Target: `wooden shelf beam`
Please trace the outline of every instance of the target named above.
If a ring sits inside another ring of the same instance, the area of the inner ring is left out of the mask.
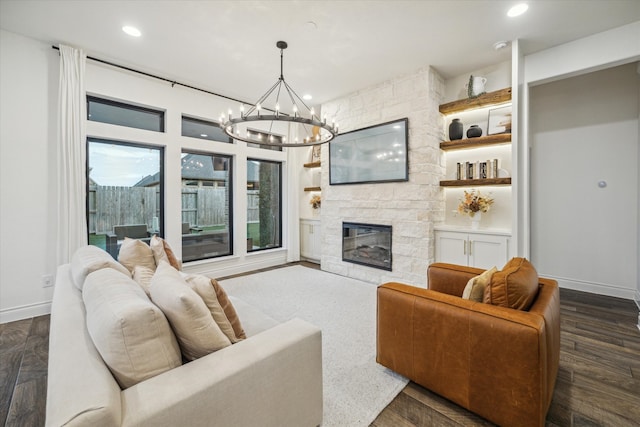
[[[306,187],[305,186],[304,191],[321,191],[321,187]]]
[[[316,168],[321,167],[321,161],[317,161],[315,162],[305,163],[303,166],[306,168]]]
[[[488,186],[507,185],[511,185],[511,176],[506,178],[477,179],[465,180],[448,180],[440,181],[440,186],[455,187],[460,187],[465,186],[469,187],[474,186]]]
[[[475,98],[470,98],[458,100],[440,105],[439,108],[440,113],[447,115],[467,110],[484,107],[497,104],[505,103],[510,101],[512,97],[511,88],[507,88],[496,91],[483,94]]]
[[[440,148],[443,150],[447,150],[468,149],[483,146],[511,143],[511,133],[504,133],[502,134],[497,134],[474,138],[467,138],[459,140],[449,141],[444,141],[440,143]]]

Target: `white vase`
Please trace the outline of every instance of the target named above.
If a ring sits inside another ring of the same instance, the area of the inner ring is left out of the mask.
[[[479,228],[480,224],[481,216],[481,212],[479,211],[469,218],[471,218],[471,229],[476,230]]]

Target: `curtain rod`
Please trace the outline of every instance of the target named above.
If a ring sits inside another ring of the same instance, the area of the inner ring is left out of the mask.
[[[172,87],[177,85],[194,90],[202,92],[219,97],[243,104],[252,105],[252,103],[244,101],[217,93],[173,80],[138,70],[101,59],[89,56],[86,56],[87,59],[104,64],[136,73],[170,83]],[[59,51],[59,47],[52,45],[52,48]],[[265,110],[274,111],[268,108],[263,107]]]

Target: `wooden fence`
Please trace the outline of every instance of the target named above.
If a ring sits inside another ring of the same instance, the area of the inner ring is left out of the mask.
[[[154,218],[158,218],[160,214],[160,198],[159,187],[127,187],[105,186],[91,186],[89,194],[89,233],[102,234],[112,232],[115,225],[147,224],[150,229],[154,227]],[[227,187],[182,187],[182,222],[203,227],[211,226],[228,225],[228,219],[224,213],[228,211],[228,204]],[[259,222],[258,191],[250,189],[247,193],[248,201],[247,216],[248,222]]]

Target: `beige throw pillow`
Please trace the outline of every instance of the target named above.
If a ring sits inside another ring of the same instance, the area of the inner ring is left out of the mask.
[[[151,248],[145,242],[135,239],[125,237],[120,249],[118,256],[118,261],[122,264],[132,273],[135,266],[140,265],[155,270],[156,264]]]
[[[153,304],[138,285],[129,277],[123,273],[112,269],[103,269],[92,273],[87,277],[83,292],[83,299],[85,304],[87,329],[96,348],[119,384],[124,389],[181,365],[181,356],[178,344],[169,324],[160,309]]]
[[[495,266],[489,270],[487,270],[480,275],[472,278],[468,282],[463,292],[462,298],[472,300],[470,301],[482,302],[483,300],[485,287],[489,284],[494,273],[497,272],[497,268]]]
[[[88,245],[78,249],[72,257],[70,264],[71,272],[74,285],[80,290],[82,290],[86,277],[93,272],[105,268],[110,268],[121,272],[126,275],[130,275],[130,272],[122,265],[115,260],[110,254],[96,246]]]
[[[151,237],[150,245],[155,261],[156,265],[160,265],[160,261],[165,261],[178,270],[182,269],[180,263],[167,242],[162,238],[156,235]]]
[[[149,298],[150,296],[150,291],[151,281],[155,272],[153,269],[143,266],[139,265],[134,267],[133,274],[133,278],[136,283],[141,286],[144,291]]]
[[[152,300],[163,312],[171,325],[180,345],[184,357],[188,360],[194,360],[232,344],[214,320],[209,310],[201,298],[190,288],[176,269],[166,262],[162,261],[158,267],[152,279],[150,290]]]
[[[185,278],[187,283],[202,299],[206,305],[216,323],[228,339],[233,343],[235,343],[243,339],[243,338],[236,336],[232,325],[220,303],[218,300],[215,289],[210,278],[202,275],[190,275]]]

